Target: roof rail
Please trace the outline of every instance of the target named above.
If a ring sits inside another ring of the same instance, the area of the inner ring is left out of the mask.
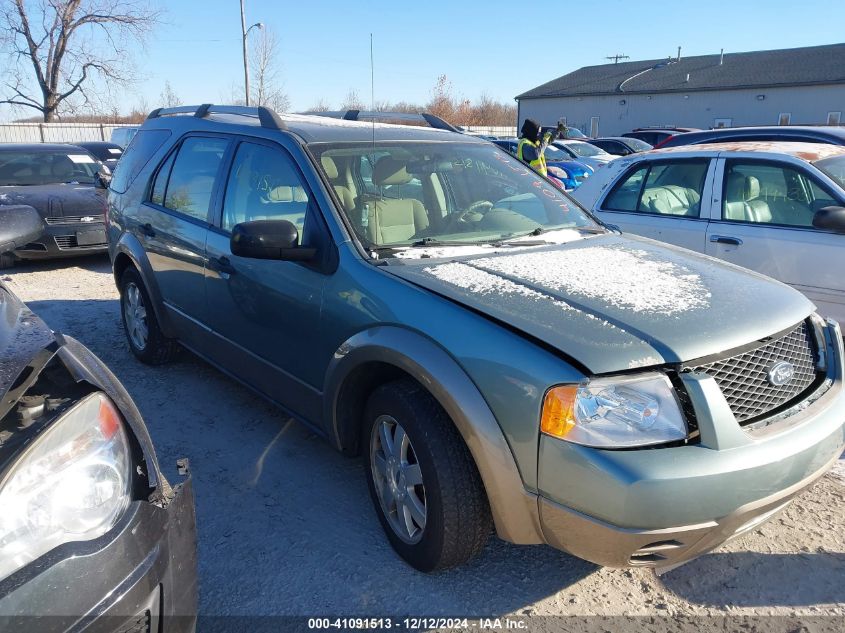
[[[204,118],[211,114],[230,114],[257,118],[263,128],[279,130],[286,130],[287,126],[275,111],[264,106],[251,107],[247,106],[235,106],[215,105],[207,103],[196,106],[181,106],[165,108],[158,108],[150,112],[146,119],[153,119],[173,115],[191,115],[198,118]]]
[[[461,133],[459,129],[434,114],[423,112],[419,113],[415,113],[388,111],[368,111],[353,109],[342,111],[318,111],[307,112],[304,114],[337,118],[353,121],[359,121],[363,119],[368,119],[373,120],[380,119],[394,121],[425,122],[432,128],[454,132]]]

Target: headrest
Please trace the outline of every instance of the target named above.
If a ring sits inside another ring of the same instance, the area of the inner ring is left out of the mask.
[[[321,156],[321,163],[324,170],[326,174],[329,179],[336,179],[339,174],[335,161],[331,157],[323,155],[325,156]]]
[[[755,199],[760,196],[760,184],[758,178],[751,176],[747,176],[745,179],[745,200],[747,201]]]
[[[267,198],[272,202],[307,202],[307,197],[304,191],[301,187],[279,186],[269,191]]]
[[[373,172],[373,182],[378,186],[406,184],[411,181],[412,177],[406,170],[406,163],[396,160],[389,156],[383,156],[375,165]]]
[[[733,172],[728,174],[726,190],[726,199],[730,202],[744,202],[746,199],[746,177],[739,173]]]

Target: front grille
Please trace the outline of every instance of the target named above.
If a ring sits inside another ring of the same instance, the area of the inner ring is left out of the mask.
[[[64,250],[69,249],[78,248],[78,244],[77,239],[75,235],[66,235],[62,236],[55,236],[56,243],[60,249]]]
[[[803,393],[815,382],[817,375],[814,351],[806,323],[802,323],[790,332],[757,348],[732,357],[705,364],[684,368],[693,372],[707,374],[715,379],[739,423],[749,422],[789,403]],[[768,375],[770,369],[780,361],[787,361],[794,366],[794,375],[786,384],[779,386],[771,384]]]
[[[46,217],[45,220],[46,224],[51,225],[84,224],[88,224],[103,223],[105,218],[103,214],[89,214],[91,215],[77,216],[54,216]]]

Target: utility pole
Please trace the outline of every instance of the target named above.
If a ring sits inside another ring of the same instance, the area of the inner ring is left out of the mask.
[[[262,29],[264,25],[260,22],[254,24],[247,28],[245,14],[245,0],[240,0],[242,31],[243,60],[244,68],[245,96],[245,105],[249,107],[250,103],[249,70],[248,65],[248,35],[251,30],[256,27]]]
[[[245,105],[249,107],[249,81],[248,58],[247,30],[246,28],[245,11],[244,0],[240,0],[242,31],[243,62],[244,68],[245,94]]]

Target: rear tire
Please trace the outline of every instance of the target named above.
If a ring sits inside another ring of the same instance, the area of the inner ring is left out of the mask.
[[[171,362],[180,350],[177,340],[166,337],[160,329],[149,295],[139,274],[134,268],[128,267],[122,276],[120,285],[121,305],[121,316],[128,344],[132,352],[140,361],[150,365],[159,365]]]
[[[7,269],[13,267],[17,259],[13,253],[0,253],[0,269]]]
[[[368,486],[377,514],[390,543],[399,556],[419,571],[431,572],[461,565],[482,551],[492,529],[492,520],[484,487],[468,448],[451,420],[439,404],[421,385],[410,379],[403,379],[380,386],[372,394],[366,404],[362,442]]]

